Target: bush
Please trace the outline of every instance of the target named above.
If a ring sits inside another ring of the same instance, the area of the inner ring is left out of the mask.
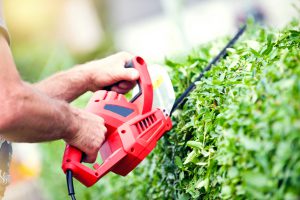
[[[120,177],[110,173],[89,190],[76,183],[77,199],[208,199],[300,199],[300,65],[300,42],[299,21],[294,21],[281,32],[253,24],[249,24],[247,31],[233,48],[228,49],[228,56],[213,67],[197,85],[196,89],[191,93],[182,109],[177,111],[173,116],[174,128],[163,137],[149,157],[136,169],[126,177]],[[179,59],[166,59],[166,64],[172,69],[170,73],[172,77],[174,87],[178,95],[195,79],[208,62],[228,42],[228,38],[205,45],[193,50],[190,54]],[[50,176],[54,169],[45,165],[48,183],[57,180],[57,177]],[[62,190],[67,193],[66,186],[53,188],[52,192]],[[60,171],[57,176],[61,177],[64,185],[64,175]],[[67,199],[66,195],[60,199]],[[48,149],[46,153],[51,154]]]

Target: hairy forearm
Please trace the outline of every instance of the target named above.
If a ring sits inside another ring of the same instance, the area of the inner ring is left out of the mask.
[[[36,88],[46,94],[50,97],[57,99],[66,100],[64,101],[70,102],[72,101],[84,93],[89,90],[89,83],[90,81],[85,77],[89,77],[84,74],[86,72],[77,67],[74,68],[70,70],[61,72],[54,75],[50,77],[35,84],[34,83],[35,88]]]
[[[76,115],[76,111],[70,107],[63,101],[55,100],[40,92],[29,84],[23,82],[19,76],[14,63],[10,49],[4,38],[0,36],[0,83],[1,87],[0,94],[0,137],[11,141],[28,142],[44,141],[53,140],[66,137],[68,133],[73,131],[70,129],[75,129],[74,124],[74,115]]]
[[[8,91],[6,102],[2,114],[2,119],[0,122],[0,133],[3,138],[11,141],[22,142],[33,142],[54,140],[68,137],[69,133],[73,132],[77,127],[74,127],[74,115],[76,115],[76,111],[69,107],[67,103],[58,100],[54,100],[36,90],[28,84],[24,84],[13,91]]]

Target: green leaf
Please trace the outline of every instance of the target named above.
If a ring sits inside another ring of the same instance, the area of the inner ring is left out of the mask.
[[[183,166],[183,164],[180,157],[176,156],[175,157],[175,163],[178,167],[182,168]]]
[[[187,146],[194,148],[201,149],[203,148],[203,146],[201,142],[193,141],[188,141],[187,144]]]
[[[208,186],[208,182],[209,184],[208,179],[203,179],[205,180],[199,180],[196,184],[195,188],[200,189],[203,187],[204,188],[207,190]]]
[[[194,150],[188,154],[186,159],[185,160],[183,164],[185,165],[193,161],[197,156],[196,150],[195,152]]]

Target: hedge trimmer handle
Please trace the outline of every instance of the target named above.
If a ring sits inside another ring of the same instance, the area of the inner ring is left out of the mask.
[[[131,61],[127,63],[125,67],[132,67],[138,70],[139,74],[139,78],[137,82],[140,91],[128,102],[123,94],[119,94],[113,91],[100,90],[94,93],[87,106],[86,110],[103,118],[107,129],[107,137],[100,149],[103,162],[102,164],[94,164],[94,169],[89,168],[81,163],[83,154],[81,151],[74,147],[67,145],[65,150],[62,167],[65,173],[70,169],[73,173],[74,177],[87,186],[91,186],[92,185],[109,171],[118,171],[115,166],[125,157],[131,153],[132,158],[140,156],[144,146],[144,148],[152,149],[152,140],[148,140],[153,135],[147,135],[148,141],[142,141],[143,144],[138,147],[133,147],[137,141],[139,136],[137,128],[133,128],[135,122],[143,121],[151,111],[153,115],[151,123],[165,117],[156,111],[152,111],[153,96],[153,89],[145,61],[140,57],[134,57]],[[127,174],[134,168],[132,164],[137,161],[131,161],[127,166],[119,168],[119,174]],[[141,124],[140,132],[146,131],[146,124]],[[165,127],[158,127],[155,128],[161,130]],[[146,123],[150,125],[150,119]],[[133,154],[132,148],[136,149]],[[151,143],[151,147],[147,146]],[[153,114],[156,113],[157,117]]]
[[[130,61],[131,62],[126,63],[125,68],[135,68],[139,73],[139,78],[137,82],[138,87],[139,91],[130,101],[138,106],[139,112],[140,114],[144,114],[152,109],[153,97],[153,89],[150,76],[149,75],[145,61],[140,57],[135,57],[135,58]]]

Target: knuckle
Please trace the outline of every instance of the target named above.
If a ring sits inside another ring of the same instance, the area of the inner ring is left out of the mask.
[[[85,153],[88,155],[91,155],[93,152],[92,147],[90,146],[86,149]]]
[[[117,54],[118,55],[123,58],[125,59],[129,59],[133,56],[131,54],[125,51],[122,51]]]
[[[99,137],[95,140],[94,147],[94,152],[96,152],[100,149],[101,141]]]
[[[104,133],[107,133],[107,129],[104,125],[102,128],[102,129]]]
[[[101,117],[100,116],[98,120],[100,123],[104,123],[104,119]]]
[[[93,156],[89,156],[87,160],[88,163],[94,163],[96,160],[96,156],[92,155]]]

